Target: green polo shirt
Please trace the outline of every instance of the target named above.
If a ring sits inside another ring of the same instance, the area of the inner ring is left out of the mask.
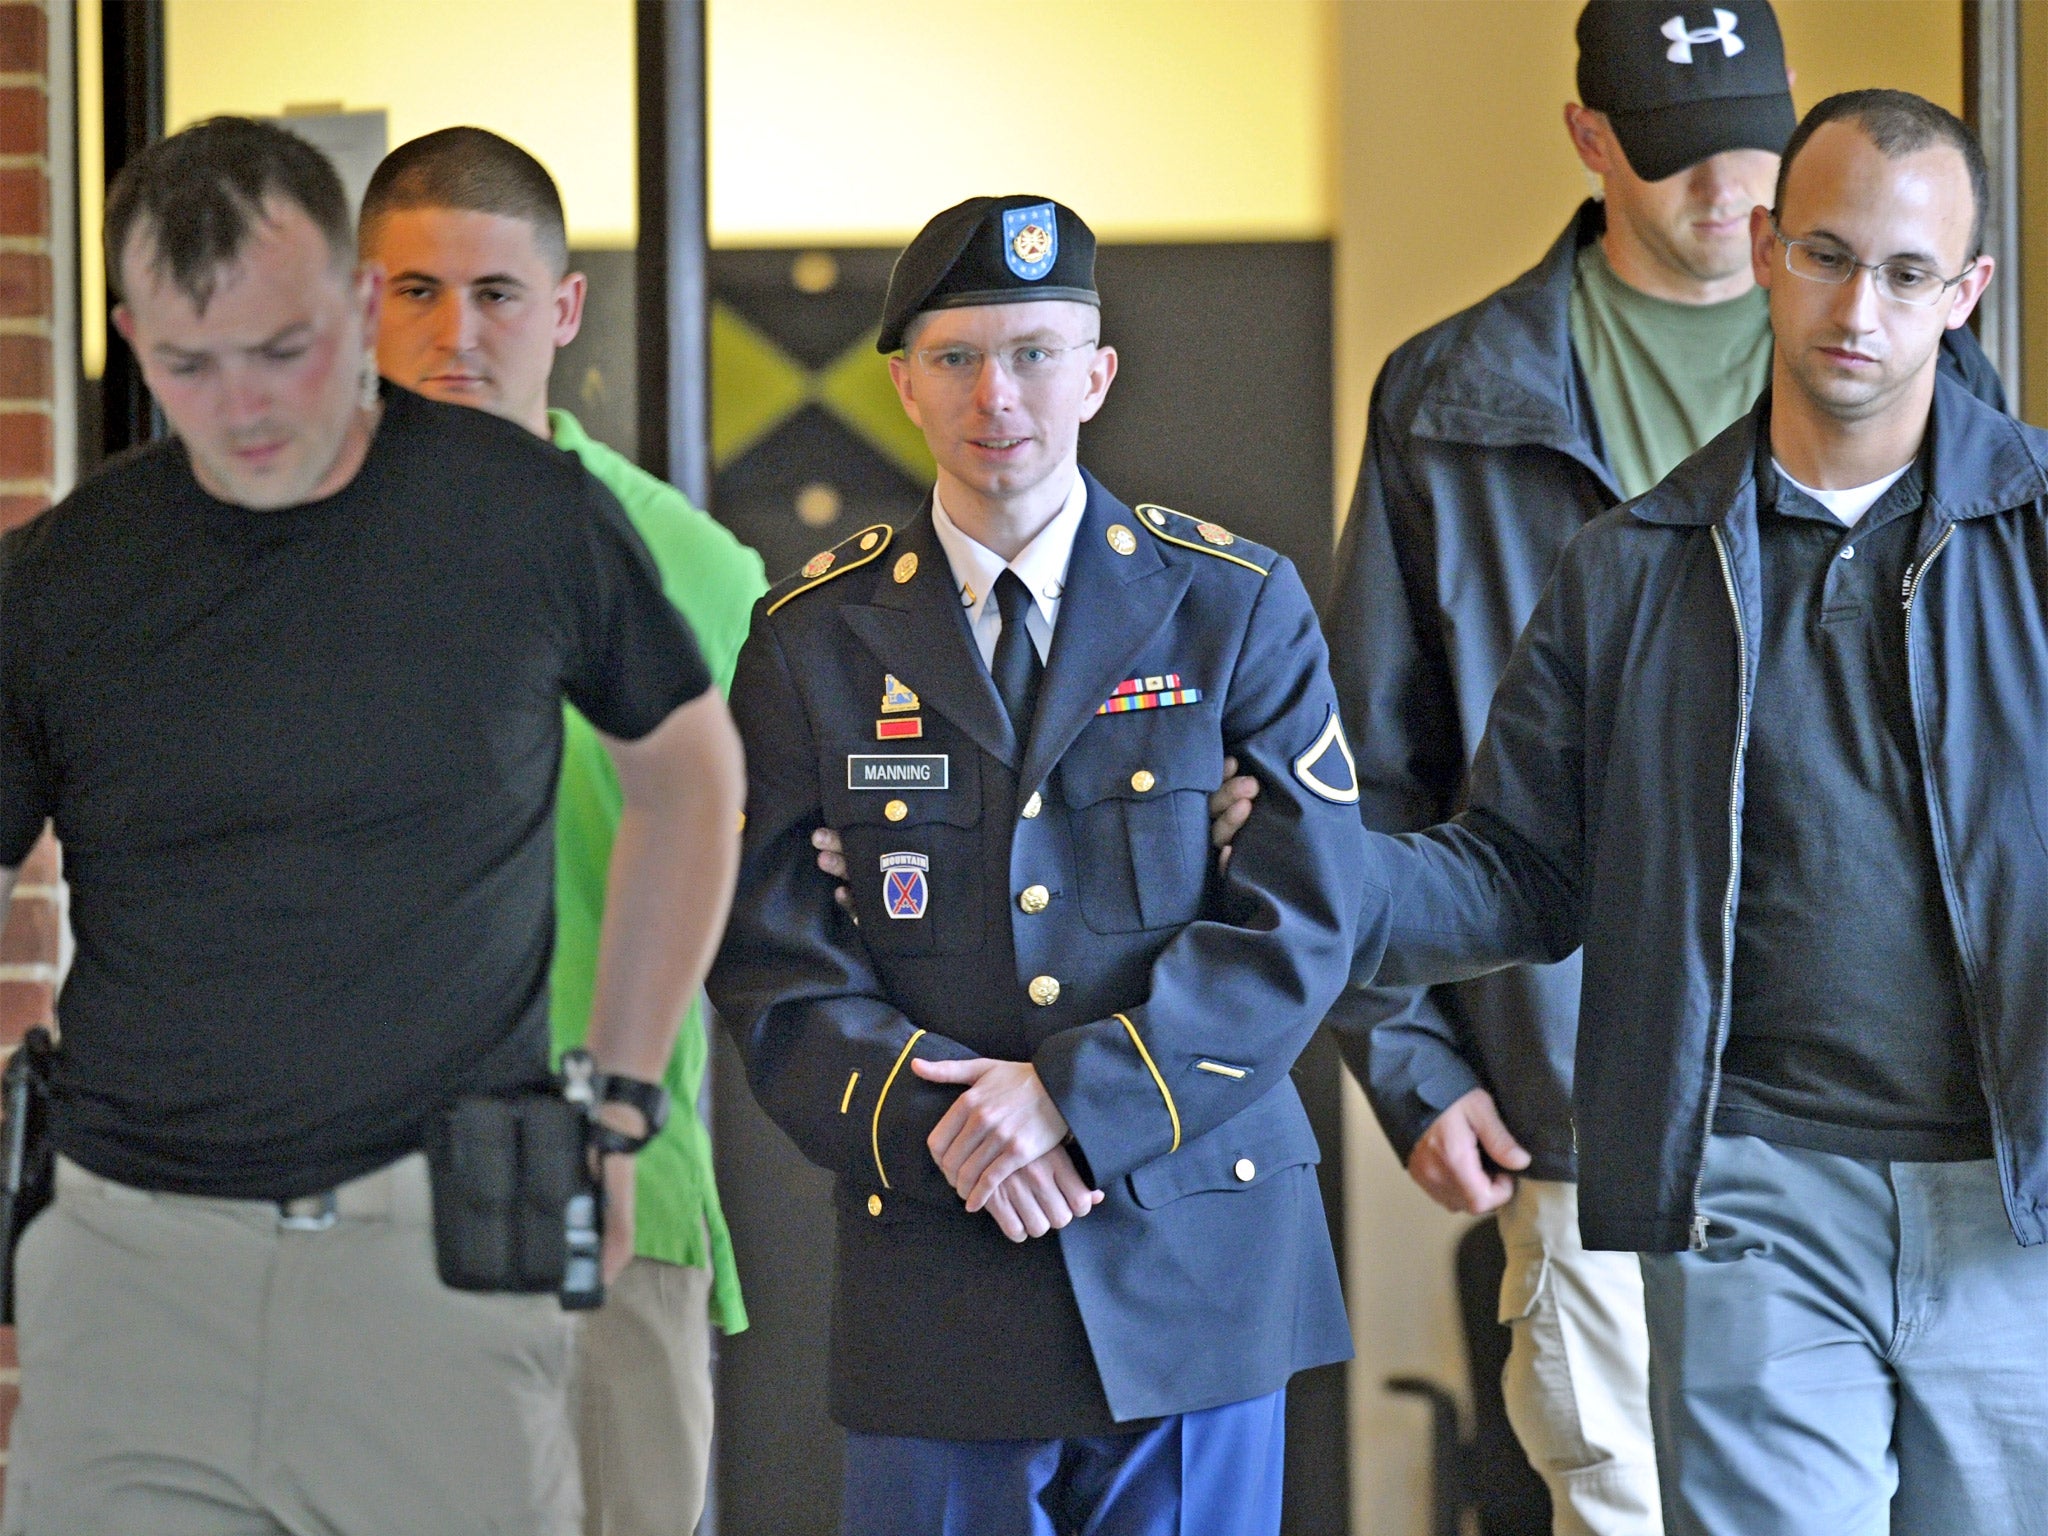
[[[754,604],[767,587],[761,558],[675,489],[590,437],[572,415],[550,410],[553,444],[574,454],[617,498],[652,555],[667,595],[689,622],[711,675],[722,690],[728,689]],[[748,1326],[730,1239],[715,1187],[709,1133],[697,1110],[708,1045],[700,1003],[692,1000],[664,1078],[676,1106],[667,1127],[637,1158],[636,1253],[671,1264],[712,1267],[714,1277],[711,1319],[728,1334]],[[556,1053],[578,1046],[586,1037],[593,998],[609,862],[623,798],[610,758],[589,722],[568,706],[556,821],[557,937],[551,973],[551,1026]]]

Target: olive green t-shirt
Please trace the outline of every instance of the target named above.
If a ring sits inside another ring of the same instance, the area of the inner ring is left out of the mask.
[[[688,622],[716,685],[728,689],[755,601],[767,587],[761,558],[675,489],[591,438],[567,411],[549,411],[554,445],[573,453],[615,495],[652,556],[667,596]],[[709,1047],[699,1005],[692,1001],[663,1081],[674,1099],[670,1121],[637,1158],[635,1250],[640,1255],[669,1263],[712,1268],[711,1319],[728,1334],[747,1324],[728,1230],[714,1185],[710,1136],[696,1109]],[[556,811],[556,943],[550,978],[550,1017],[556,1052],[582,1045],[588,1029],[610,856],[622,806],[622,793],[609,756],[590,724],[565,704],[565,736]]]
[[[1772,344],[1766,294],[1760,287],[1732,300],[1706,305],[1682,304],[1650,296],[1626,284],[1614,273],[1598,240],[1580,251],[1568,308],[1571,341],[1589,385],[1607,459],[1626,498],[1643,494],[1681,462],[1751,409],[1769,382]]]

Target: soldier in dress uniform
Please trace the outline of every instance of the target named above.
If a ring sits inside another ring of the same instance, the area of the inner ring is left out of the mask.
[[[845,1529],[860,1536],[1255,1535],[1279,1530],[1285,1384],[1295,1371],[1349,1357],[1350,1340],[1314,1168],[1320,1154],[1288,1070],[1345,981],[1365,874],[1355,778],[1313,609],[1290,563],[1216,525],[1155,505],[1126,506],[1077,465],[1078,427],[1101,407],[1117,367],[1100,334],[1092,233],[1071,210],[1039,196],[977,197],[933,218],[894,268],[879,338],[903,402],[939,464],[934,496],[902,533],[877,525],[816,556],[758,605],[733,690],[750,776],[740,889],[711,995],[739,1042],[756,1096],[809,1158],[838,1175],[831,1404],[848,1437]],[[1220,872],[1210,859],[1208,806],[1229,754],[1262,783],[1261,807]],[[815,835],[841,839],[853,897],[849,913],[813,861]]]

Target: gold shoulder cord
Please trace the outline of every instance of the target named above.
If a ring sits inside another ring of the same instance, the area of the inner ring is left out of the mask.
[[[1138,504],[1135,509],[1138,523],[1159,540],[1252,570],[1263,577],[1271,574],[1268,568],[1204,543],[1180,538],[1168,532],[1154,521],[1152,514],[1161,513],[1173,518],[1185,518],[1186,515],[1160,504]]]
[[[830,568],[786,593],[769,605],[765,613],[770,616],[793,599],[878,559],[886,551],[893,537],[893,530],[888,524],[878,524],[862,530],[827,552],[836,555],[840,551],[878,534],[873,545],[864,549],[853,558],[842,562],[835,560]]]

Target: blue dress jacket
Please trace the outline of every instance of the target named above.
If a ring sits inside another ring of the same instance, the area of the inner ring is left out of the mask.
[[[901,533],[869,528],[763,598],[731,692],[748,755],[748,801],[738,898],[710,993],[741,1048],[757,1098],[809,1159],[838,1175],[832,1400],[835,1418],[862,1432],[968,1439],[1071,1436],[1264,1395],[1301,1369],[1349,1357],[1350,1340],[1314,1167],[1320,1155],[1289,1070],[1347,976],[1365,867],[1353,776],[1315,614],[1292,566],[1271,552],[1163,507],[1126,508],[1091,478],[1029,741],[1019,742],[981,659],[927,509]],[[1076,1159],[1107,1200],[1057,1235],[1012,1245],[986,1213],[969,1215],[932,1160],[925,1139],[960,1090],[918,1079],[908,1061],[980,1056],[1032,1061],[1072,1129]],[[1206,803],[1229,753],[1263,782],[1258,814],[1220,874],[1209,847]],[[808,839],[822,825],[843,834],[858,922],[837,907]]]

